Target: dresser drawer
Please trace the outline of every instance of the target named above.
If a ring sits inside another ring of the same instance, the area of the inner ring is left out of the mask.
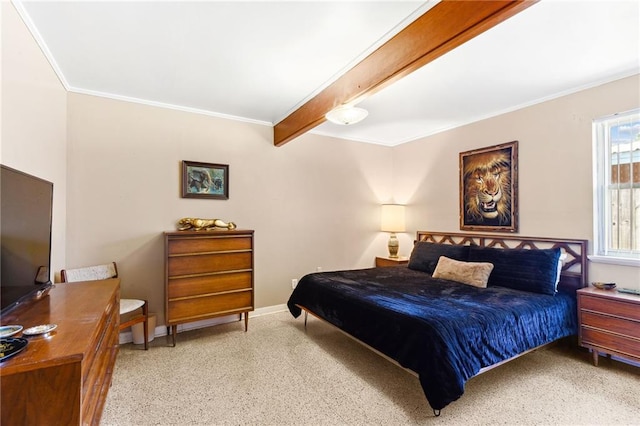
[[[87,391],[83,398],[83,418],[94,418],[97,412],[102,412],[103,404],[110,386],[117,349],[119,334],[118,328],[110,325],[110,329],[102,342],[102,346],[100,356],[95,358],[88,380],[86,380]]]
[[[241,292],[192,298],[189,299],[173,300],[168,301],[169,318],[171,323],[178,323],[211,317],[224,314],[230,314],[236,312],[243,312],[253,310],[252,301],[252,291]]]
[[[587,311],[581,311],[581,325],[599,329],[640,339],[640,322],[638,322]]]
[[[637,340],[613,334],[583,326],[581,329],[581,336],[582,344],[587,345],[591,345],[600,347],[604,349],[629,355],[636,357],[640,357],[640,340]]]
[[[206,254],[201,255],[168,257],[168,270],[169,278],[177,276],[190,276],[215,272],[250,269],[252,268],[252,254],[249,250],[248,252],[232,253]]]
[[[104,355],[105,351],[112,343],[110,340],[113,332],[118,332],[119,309],[116,311],[116,303],[119,308],[119,290],[118,296],[112,300],[106,308],[106,313],[103,321],[98,324],[100,328],[95,340],[91,344],[95,349],[88,353],[82,364],[83,384],[83,400],[86,398],[84,394],[90,387],[88,381],[95,380],[96,366],[100,362],[99,357]]]
[[[198,295],[244,289],[251,289],[252,285],[252,273],[248,271],[246,272],[240,272],[222,273],[211,275],[181,278],[170,278],[168,285],[168,296],[170,300],[176,298],[196,296]]]
[[[580,302],[580,308],[599,312],[609,313],[635,320],[640,321],[640,305],[622,300],[614,300],[601,297],[594,297],[585,295],[581,295]]]
[[[244,250],[252,248],[252,239],[246,236],[238,237],[206,237],[187,238],[183,239],[178,238],[169,240],[168,249],[168,255],[210,252],[237,250]]]

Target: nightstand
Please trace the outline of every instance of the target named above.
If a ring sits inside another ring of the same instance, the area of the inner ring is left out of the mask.
[[[598,365],[598,352],[625,358],[636,362],[640,361],[640,296],[620,293],[615,290],[602,290],[592,287],[577,290],[579,330],[579,344],[593,352],[593,365]]]
[[[409,257],[399,257],[395,258],[385,257],[376,257],[375,262],[375,267],[387,267],[392,266],[407,265],[409,261]]]

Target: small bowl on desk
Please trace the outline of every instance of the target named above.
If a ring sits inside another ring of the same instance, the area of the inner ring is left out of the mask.
[[[592,282],[592,285],[597,288],[599,289],[610,290],[614,289],[616,286],[616,284],[614,283],[598,282]]]

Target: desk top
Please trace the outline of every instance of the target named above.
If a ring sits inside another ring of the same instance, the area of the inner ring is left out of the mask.
[[[1,325],[22,325],[24,329],[45,324],[56,324],[58,328],[45,335],[27,337],[29,343],[22,352],[0,363],[0,376],[3,376],[45,367],[80,361],[86,357],[86,352],[93,346],[89,344],[97,339],[100,331],[100,323],[106,311],[113,309],[118,297],[120,279],[109,279],[107,280],[55,284],[47,297],[22,304],[1,318]],[[20,333],[12,337],[24,337]]]

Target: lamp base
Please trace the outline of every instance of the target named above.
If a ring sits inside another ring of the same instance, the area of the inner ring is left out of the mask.
[[[399,242],[395,233],[391,233],[390,236],[388,244],[389,256],[391,258],[398,258]]]

